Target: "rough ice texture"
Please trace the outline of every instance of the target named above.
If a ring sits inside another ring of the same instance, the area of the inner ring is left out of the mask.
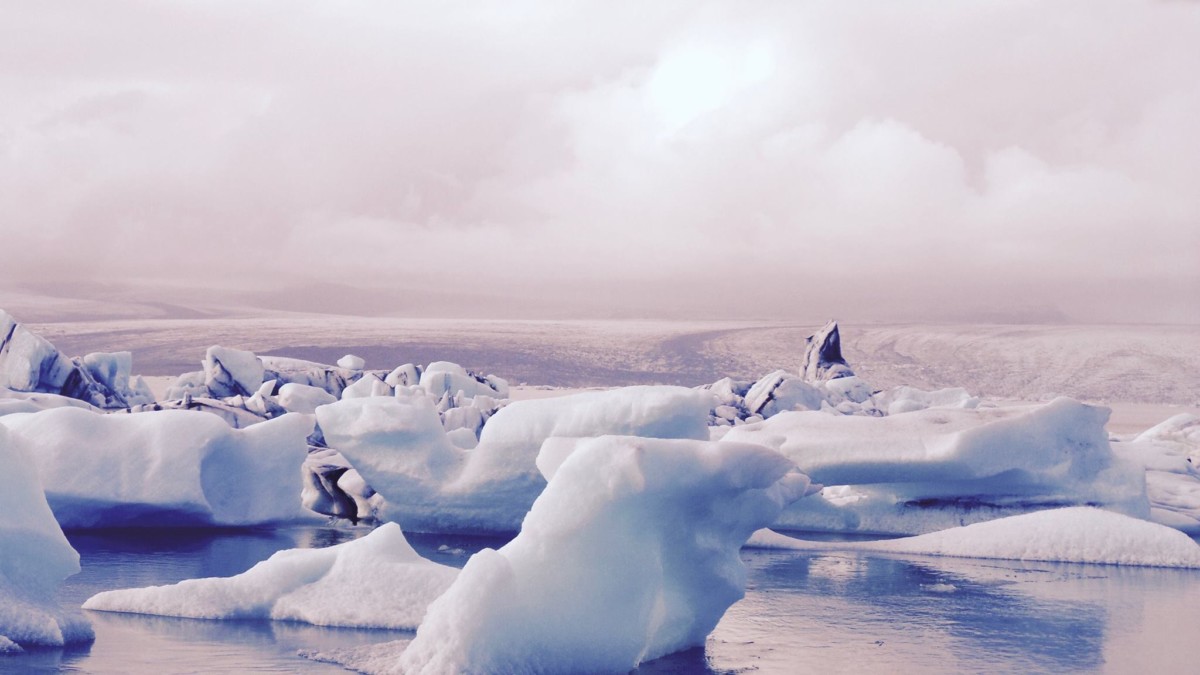
[[[134,393],[142,395],[145,391],[131,392],[128,387],[119,391],[111,389],[94,377],[81,359],[73,359],[61,353],[48,341],[29,330],[4,311],[0,309],[0,390],[6,389],[21,392],[57,394],[82,401],[100,408],[112,409],[128,407],[125,396]]]
[[[312,417],[290,414],[243,430],[233,429],[216,416],[173,410],[132,414],[99,414],[75,408],[58,409],[0,417],[0,424],[16,432],[38,469],[51,507],[64,528],[83,528],[113,526],[212,525],[245,525],[313,517],[300,506],[301,480],[300,468],[308,452],[306,438],[312,430]]]
[[[1074,505],[1098,505],[1138,517],[1150,517],[1142,468],[1113,454],[1104,427],[1109,410],[1061,398],[1046,404],[1023,408],[933,409],[886,417],[846,417],[817,412],[787,412],[760,423],[733,428],[724,440],[754,442],[778,449],[815,481],[828,486],[821,493],[797,502],[785,512],[776,525],[788,529],[914,534],[1046,508]]]
[[[45,499],[34,463],[17,435],[0,425],[0,464],[5,468],[0,474],[0,653],[16,651],[23,647],[39,646],[50,647],[93,640],[91,625],[77,612],[65,612],[54,599],[57,588],[66,578],[80,571],[78,555],[67,541]]]
[[[505,399],[508,395],[508,382],[494,376],[481,377],[471,373],[458,364],[442,361],[430,363],[420,375],[420,386],[437,398],[447,393],[452,396],[460,392],[469,397],[480,395],[487,395]]]
[[[224,397],[240,395],[249,396],[256,392],[264,381],[264,367],[262,361],[252,352],[216,346],[212,346],[207,350],[205,358],[202,364],[205,375],[205,385],[214,397]]]
[[[948,388],[932,391],[924,391],[910,386],[901,386],[872,395],[872,402],[877,409],[889,415],[894,415],[932,408],[978,408],[982,400],[971,395],[963,388]]]
[[[316,387],[324,390],[336,399],[340,397],[345,387],[360,376],[361,372],[299,359],[275,356],[260,357],[264,367],[264,379],[275,379],[281,386],[289,383],[293,383]]]
[[[84,609],[207,619],[270,619],[296,621],[325,626],[416,629],[429,604],[451,585],[459,570],[423,559],[407,542],[398,525],[387,523],[360,539],[321,549],[292,549],[279,552],[245,572],[232,577],[186,580],[174,585],[107,591],[95,595],[83,604]]]
[[[1008,517],[908,538],[873,542],[815,542],[796,539],[767,530],[756,532],[747,545],[754,547],[805,550],[863,550],[894,553],[962,557],[1188,568],[1200,568],[1200,546],[1185,534],[1158,524],[1091,507],[1070,507]]]
[[[344,389],[340,398],[346,399],[361,398],[375,396],[393,396],[393,387],[384,382],[382,378],[373,373],[366,373],[359,379]]]
[[[800,374],[807,382],[818,382],[855,375],[842,356],[839,330],[836,321],[831,320],[813,335],[806,338],[806,350],[800,365]]]
[[[573,453],[561,462],[524,522],[519,536],[500,550],[485,549],[471,558],[451,588],[433,603],[407,650],[388,645],[350,653],[347,665],[365,671],[415,674],[456,673],[625,672],[641,663],[675,651],[701,645],[729,605],[743,597],[746,572],[737,551],[757,526],[771,521],[784,504],[801,493],[807,481],[800,474],[789,474],[791,463],[773,451],[753,445],[604,436],[580,442]]]
[[[478,446],[467,452],[451,442],[434,407],[426,397],[375,397],[345,400],[316,409],[318,420],[328,445],[339,450],[372,488],[387,500],[381,516],[399,522],[406,531],[439,532],[515,532],[546,481],[536,469],[536,457],[544,440],[551,437],[586,437],[613,434],[666,438],[706,439],[710,396],[684,387],[634,387],[553,398],[514,402],[501,409],[484,426]]]
[[[1151,520],[1194,535],[1200,534],[1200,465],[1200,416],[1180,413],[1142,433],[1130,441],[1113,443],[1113,449],[1117,454],[1145,467],[1147,490],[1151,508]]]

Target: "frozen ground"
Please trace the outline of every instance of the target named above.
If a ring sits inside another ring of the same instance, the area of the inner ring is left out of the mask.
[[[365,357],[369,368],[448,359],[474,370],[497,373],[515,384],[582,387],[656,383],[699,385],[726,375],[750,380],[778,368],[796,370],[805,338],[820,324],[622,321],[475,321],[444,319],[374,319],[320,315],[277,315],[264,318],[117,320],[29,324],[67,354],[132,350],[135,372],[145,375],[173,375],[196,369],[208,345],[217,344],[329,363],[349,352]],[[875,325],[842,323],[843,352],[858,373],[878,388],[907,384],[925,389],[958,386],[988,398],[1038,400],[1061,394],[1092,402],[1200,406],[1200,326],[1125,326]],[[1156,407],[1140,412],[1150,424],[1165,418]]]

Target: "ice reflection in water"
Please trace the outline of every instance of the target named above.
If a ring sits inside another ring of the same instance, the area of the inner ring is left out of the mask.
[[[702,664],[692,655],[667,658],[643,667],[639,672],[740,672],[753,669],[769,672],[937,673],[988,672],[1126,672],[1151,668],[1150,672],[1196,672],[1187,646],[1200,619],[1200,573],[1193,571],[937,558],[900,558],[876,554],[743,551],[751,570],[747,599],[731,608],[708,642]]]
[[[749,569],[747,598],[731,608],[704,647],[644,665],[638,673],[821,672],[869,673],[1052,672],[1195,672],[1195,661],[1189,657],[1200,620],[1200,572],[1100,566],[1008,562],[853,553],[744,550]],[[333,666],[299,659],[298,649],[325,650],[412,637],[407,632],[320,628],[301,624],[259,621],[218,622],[90,612],[98,640],[89,649],[48,651],[0,659],[0,672],[53,672],[61,669],[97,673],[252,672],[345,672]],[[99,590],[170,583],[187,578],[235,575],[282,548],[327,546],[362,536],[367,528],[308,527],[277,530],[89,533],[70,536],[83,558],[84,571],[63,587],[63,603],[77,605]],[[503,540],[414,534],[413,545],[431,560],[461,567],[473,550],[503,545]]]

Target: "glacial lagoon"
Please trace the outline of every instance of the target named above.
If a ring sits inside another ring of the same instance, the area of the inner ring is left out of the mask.
[[[748,568],[747,597],[730,608],[704,647],[644,664],[637,673],[933,673],[1196,672],[1194,644],[1200,625],[1200,571],[890,555],[847,551],[810,552],[744,549],[741,556]],[[0,660],[0,672],[165,673],[205,672],[282,673],[345,673],[340,667],[302,658],[300,651],[324,651],[377,642],[411,639],[411,632],[326,628],[286,622],[193,620],[88,611],[96,632],[96,643],[79,649],[34,651]],[[65,583],[59,596],[65,606],[77,606],[99,590],[172,583],[189,578],[236,575],[282,548],[331,546],[367,534],[369,527],[314,526],[276,529],[225,530],[115,530],[67,533],[82,559],[83,571]],[[474,550],[502,545],[503,539],[413,534],[408,538],[426,558],[461,567]]]

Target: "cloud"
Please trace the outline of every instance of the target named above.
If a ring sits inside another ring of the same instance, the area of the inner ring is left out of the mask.
[[[774,315],[834,311],[883,319],[1034,301],[1080,319],[1200,321],[1200,239],[1200,205],[1191,182],[1200,171],[1200,7],[1192,3],[1078,2],[895,5],[891,3],[517,4],[299,3],[35,3],[0,24],[0,95],[0,170],[0,282],[17,285],[46,279],[276,288],[322,282],[479,292],[544,306],[627,304],[647,313]],[[1121,288],[1108,306],[1089,297],[1088,287]]]

